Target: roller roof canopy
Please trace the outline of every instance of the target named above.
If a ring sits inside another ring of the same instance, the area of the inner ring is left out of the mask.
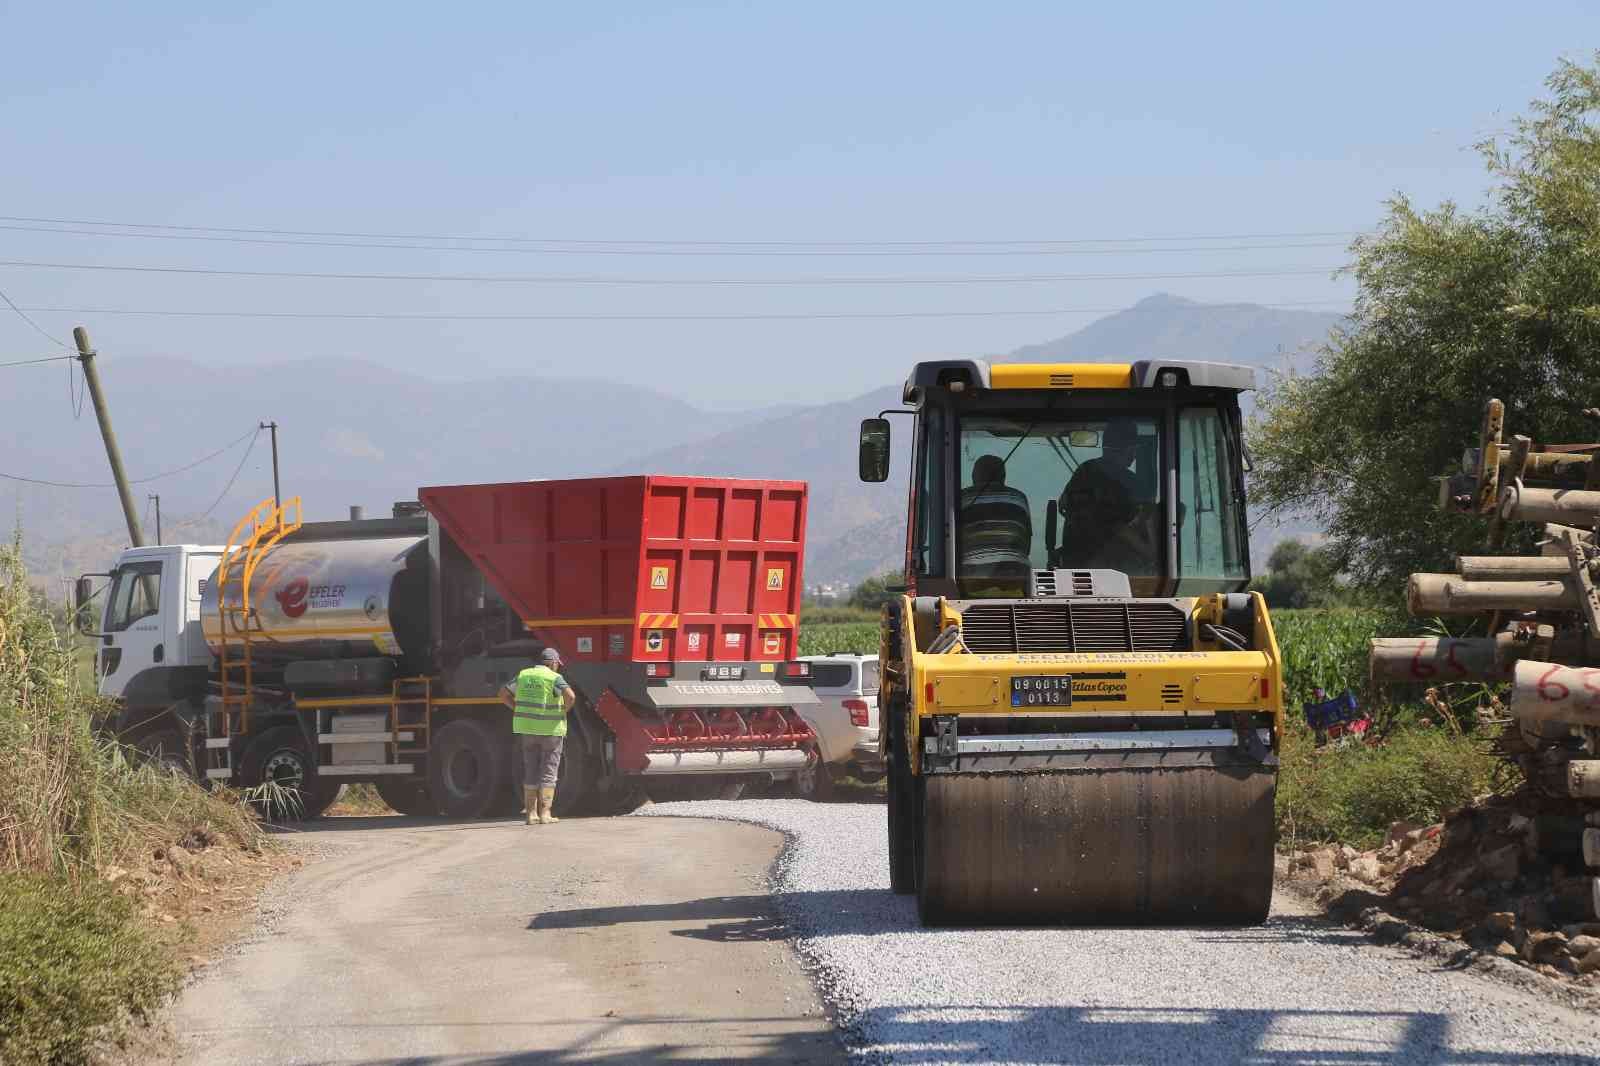
[[[1128,363],[992,363],[987,360],[926,361],[916,364],[904,385],[903,401],[915,402],[917,390],[929,387],[944,387],[956,380],[970,387],[993,389],[1061,389],[1065,388],[1120,389],[1158,387],[1162,371],[1177,371],[1180,381],[1192,387],[1247,391],[1254,389],[1254,368],[1249,366],[1196,360],[1139,360]]]

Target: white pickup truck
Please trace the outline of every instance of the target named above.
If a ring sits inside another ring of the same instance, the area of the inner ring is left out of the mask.
[[[812,689],[820,701],[818,705],[802,709],[802,714],[818,736],[820,756],[828,774],[817,774],[816,799],[829,787],[823,778],[843,772],[865,781],[875,781],[884,775],[884,763],[879,747],[879,666],[877,655],[835,654],[803,657],[800,661],[811,663]]]

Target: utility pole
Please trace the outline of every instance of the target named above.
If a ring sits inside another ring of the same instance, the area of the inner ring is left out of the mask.
[[[259,423],[258,429],[269,429],[271,433],[271,442],[274,490],[274,505],[280,509],[283,503],[279,483],[279,463],[278,458],[277,435],[278,424],[274,421]]]
[[[133,501],[94,360],[96,353],[89,343],[89,337],[84,327],[75,327],[73,333],[78,352],[77,358],[81,365],[105,446],[113,478],[117,488],[124,513],[132,547],[144,547],[145,539]]]
[[[156,543],[158,546],[162,544],[162,532],[160,494],[150,494],[148,498],[153,501],[154,505],[156,532]]]

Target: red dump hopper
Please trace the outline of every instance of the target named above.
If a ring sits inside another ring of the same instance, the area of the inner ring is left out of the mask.
[[[796,657],[806,513],[806,485],[802,482],[663,476],[622,477],[422,488],[419,498],[443,528],[536,634],[575,661],[779,661]]]

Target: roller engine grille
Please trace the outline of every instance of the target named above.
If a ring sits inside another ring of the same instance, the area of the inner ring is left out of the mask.
[[[968,649],[976,653],[1008,653],[1177,651],[1189,649],[1188,617],[1175,603],[1139,601],[1035,602],[968,604],[962,608],[962,637]]]

